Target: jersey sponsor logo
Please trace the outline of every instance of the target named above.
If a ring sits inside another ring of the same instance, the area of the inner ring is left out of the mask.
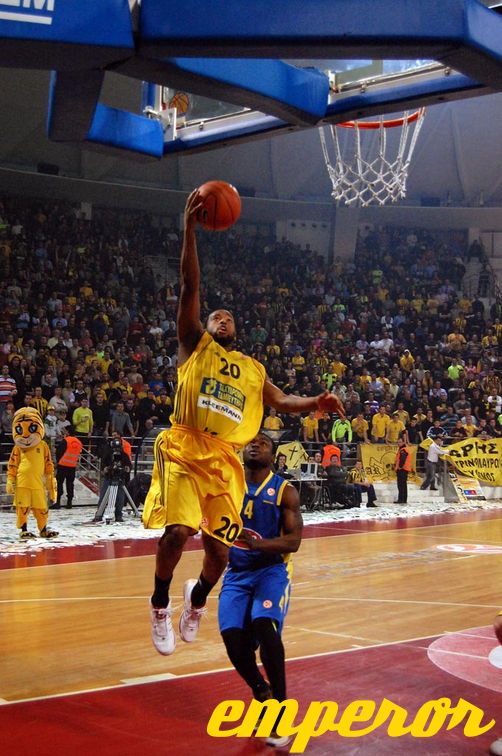
[[[266,609],[272,608],[273,604],[273,602],[269,600],[264,600],[263,603],[263,607]]]
[[[217,401],[213,398],[200,395],[198,399],[197,406],[227,417],[237,423],[242,422],[243,416],[241,412],[227,405]]]
[[[268,488],[267,491],[267,495],[272,496],[274,496],[276,492],[274,488]]]
[[[201,385],[200,394],[208,396],[214,396],[218,401],[223,402],[236,408],[241,411],[244,409],[245,401],[245,397],[241,391],[237,388],[228,384],[223,383],[213,378],[203,378]]]
[[[14,21],[27,23],[48,25],[52,24],[52,15],[54,11],[55,0],[0,0],[0,20]],[[11,10],[7,11],[6,8],[15,9],[20,9],[17,11]]]

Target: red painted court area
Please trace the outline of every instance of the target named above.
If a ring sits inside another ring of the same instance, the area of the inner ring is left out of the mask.
[[[35,752],[41,756],[99,754],[103,756],[148,756],[160,753],[187,756],[203,752],[205,756],[250,756],[254,754],[270,754],[274,751],[260,738],[212,738],[206,734],[206,724],[216,704],[232,697],[249,701],[247,690],[234,672],[226,671],[102,691],[10,705],[0,708],[3,753],[30,756]],[[432,738],[389,737],[383,727],[361,738],[343,738],[332,732],[310,740],[305,752],[314,756],[354,756],[365,753],[374,756],[413,754],[436,756],[473,756],[486,753],[488,745],[502,732],[502,701],[500,695],[480,686],[456,679],[431,663],[427,657],[427,648],[435,639],[423,640],[297,660],[288,662],[289,696],[298,698],[302,713],[310,701],[337,701],[341,710],[352,701],[371,698],[379,704],[384,697],[408,710],[411,719],[425,701],[446,696],[455,704],[461,696],[485,712],[484,723],[494,718],[501,726],[475,738],[465,737],[462,725],[447,733],[446,726]]]

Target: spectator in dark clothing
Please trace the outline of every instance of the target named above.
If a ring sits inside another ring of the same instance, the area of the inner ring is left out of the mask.
[[[338,464],[336,455],[333,455],[328,466],[324,468],[327,479],[327,483],[332,501],[340,503],[345,508],[349,508],[355,506],[356,502],[355,497],[355,490],[353,485],[346,483],[348,475],[347,471],[342,465]]]
[[[116,410],[111,415],[111,420],[110,427],[112,432],[115,431],[121,436],[134,436],[134,431],[129,414],[124,411],[124,403],[120,401],[116,404]]]

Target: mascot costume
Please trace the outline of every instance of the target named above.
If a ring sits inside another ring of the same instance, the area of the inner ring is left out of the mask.
[[[21,540],[37,537],[27,529],[28,515],[32,511],[37,523],[40,536],[44,538],[53,538],[59,534],[47,528],[49,509],[47,499],[46,490],[51,501],[56,501],[56,483],[54,475],[54,468],[48,445],[43,441],[44,427],[40,414],[33,408],[23,407],[14,414],[12,425],[12,432],[14,444],[7,467],[7,494],[14,494],[14,504],[17,516],[17,526],[21,531]]]

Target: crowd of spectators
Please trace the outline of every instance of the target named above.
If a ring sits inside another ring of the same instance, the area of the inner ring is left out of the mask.
[[[45,420],[47,438],[59,439],[65,424],[84,437],[110,435],[114,430],[135,438],[141,437],[156,423],[167,424],[176,382],[176,298],[174,287],[144,263],[147,256],[157,254],[161,260],[179,254],[179,237],[175,227],[139,212],[102,210],[93,212],[92,220],[84,217],[79,206],[7,197],[0,204],[0,418],[3,443],[10,441],[13,410],[26,405],[36,406]]]
[[[500,348],[502,341],[501,304],[497,299],[489,309],[479,297],[472,300],[461,293],[466,258],[483,255],[479,243],[470,247],[461,239],[446,240],[430,232],[391,228],[367,230],[359,235],[355,259],[347,263],[335,258],[335,264],[327,268],[322,260],[305,250],[299,255],[288,256],[276,248],[276,257],[266,262],[254,307],[240,321],[247,334],[245,345],[258,359],[262,359],[273,379],[283,390],[311,395],[328,388],[344,401],[347,420],[311,412],[307,418],[277,417],[273,411],[266,417],[263,425],[278,436],[301,439],[310,449],[332,440],[337,443],[352,442],[396,443],[401,433],[412,444],[439,433],[456,440],[473,435],[488,438],[502,436],[502,413]],[[271,278],[276,287],[272,297],[266,288]]]
[[[314,250],[260,233],[244,234],[235,229],[223,234],[198,231],[204,315],[221,306],[235,312],[239,348],[263,363],[272,381],[286,392],[313,396],[328,388],[343,400],[348,420],[314,413],[304,417],[266,412],[263,426],[275,435],[307,442],[394,441],[403,430],[414,444],[437,426],[455,439],[473,435],[490,438],[501,436],[501,303],[496,301],[490,308],[479,298],[472,300],[460,293],[466,258],[480,252],[469,248],[463,236],[387,227],[360,231],[354,259],[328,261]],[[138,212],[94,211],[90,220],[71,204],[6,198],[0,205],[0,419],[4,441],[10,437],[13,410],[24,405],[35,405],[45,419],[47,437],[57,440],[65,424],[82,437],[107,436],[114,431],[137,440],[169,420],[176,384],[176,307],[178,284],[175,276],[169,281],[144,264],[148,255],[159,255],[159,260],[179,256],[179,233],[175,226]]]

